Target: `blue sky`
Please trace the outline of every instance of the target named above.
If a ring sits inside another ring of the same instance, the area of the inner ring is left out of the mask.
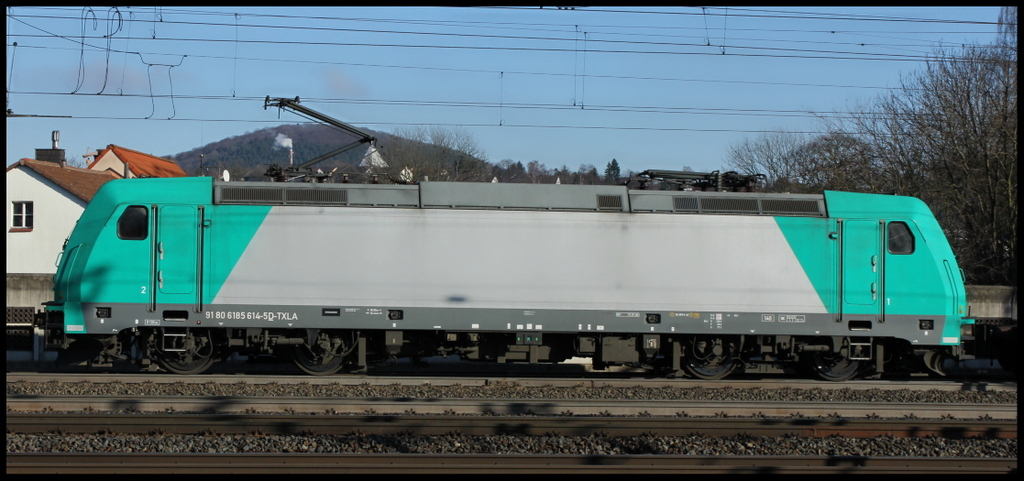
[[[489,161],[539,161],[549,167],[595,165],[601,172],[613,157],[627,170],[691,168],[704,171],[727,168],[728,148],[769,131],[816,132],[821,126],[816,117],[858,110],[920,68],[936,48],[994,41],[999,7],[834,8],[830,7],[673,7],[479,8],[55,7],[8,7],[6,23],[7,108],[19,117],[7,117],[7,165],[50,145],[51,130],[61,131],[60,144],[71,158],[114,144],[161,156],[187,151],[218,140],[277,125],[305,121],[292,113],[263,108],[264,97],[300,97],[304,105],[359,127],[386,132],[407,126],[438,125],[462,129],[473,137]]]

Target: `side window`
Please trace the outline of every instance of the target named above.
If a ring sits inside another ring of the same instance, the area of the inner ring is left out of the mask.
[[[892,254],[897,254],[904,255],[913,253],[915,249],[915,239],[906,222],[890,222],[888,225],[888,252]]]
[[[117,228],[118,238],[126,240],[143,240],[147,238],[148,234],[148,209],[144,206],[133,205],[126,208],[118,220]]]
[[[12,228],[22,230],[32,230],[34,223],[33,202],[29,201],[15,201],[13,204],[13,209]]]

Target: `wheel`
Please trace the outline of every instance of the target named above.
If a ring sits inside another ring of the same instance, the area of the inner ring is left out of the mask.
[[[828,381],[840,382],[849,380],[856,376],[861,370],[861,361],[855,360],[851,360],[838,353],[832,352],[815,352],[808,359],[807,363],[814,374],[821,379]]]
[[[305,344],[294,346],[292,352],[292,360],[299,369],[308,374],[319,376],[331,375],[339,371],[344,365],[345,353],[343,341],[339,338],[331,338],[326,333],[320,332],[313,346]]]
[[[168,349],[167,342],[162,343],[164,348],[157,351],[157,361],[164,368],[172,373],[188,375],[203,373],[214,363],[214,345],[208,333],[189,331],[184,337],[174,336],[174,346]]]
[[[685,370],[691,375],[699,379],[710,380],[716,380],[724,378],[737,369],[741,362],[735,357],[739,350],[739,340],[722,336],[699,336],[690,340],[685,353],[682,364]]]

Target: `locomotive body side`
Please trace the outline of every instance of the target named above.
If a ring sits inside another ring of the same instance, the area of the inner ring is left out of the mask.
[[[122,357],[131,347],[176,372],[197,372],[228,351],[275,355],[287,351],[307,373],[326,374],[348,365],[365,366],[368,356],[455,354],[474,360],[553,362],[572,356],[589,356],[602,365],[621,363],[659,364],[710,379],[726,375],[745,361],[794,361],[808,353],[843,353],[843,364],[821,366],[821,354],[807,354],[830,379],[841,380],[869,363],[882,371],[881,347],[934,352],[929,368],[958,352],[965,297],[957,263],[930,211],[916,198],[830,192],[820,196],[745,195],[738,204],[729,194],[631,191],[621,186],[559,186],[428,183],[413,186],[233,184],[190,178],[113,181],[99,191],[70,237],[55,278],[55,300],[48,308],[48,346],[65,350],[77,343],[83,356]]]
[[[832,322],[828,311],[772,218],[576,212],[499,212],[483,210],[367,209],[363,208],[273,207],[211,305],[242,309],[256,305],[287,312],[304,311],[298,324],[324,328],[334,327],[511,331],[529,329],[562,332],[589,330],[632,333],[704,330],[738,333],[748,330],[751,318],[766,312],[788,312]],[[280,253],[307,250],[312,239],[331,248],[307,264]],[[388,311],[403,310],[402,322],[383,320]],[[661,323],[647,323],[646,314],[661,314]],[[324,310],[340,309],[340,316],[323,317]],[[757,248],[748,247],[753,238]]]

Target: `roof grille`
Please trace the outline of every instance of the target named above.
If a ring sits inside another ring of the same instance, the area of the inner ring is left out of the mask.
[[[278,188],[248,187],[235,187],[223,187],[220,189],[221,201],[226,202],[251,203],[255,202],[262,203],[282,203],[282,189]]]
[[[699,211],[699,198],[694,197],[673,196],[673,207],[675,211],[695,212]]]
[[[622,196],[614,195],[597,195],[597,201],[598,209],[610,209],[621,210],[623,205],[622,200]]]
[[[322,189],[298,187],[234,186],[220,186],[219,191],[219,202],[223,203],[284,205],[289,204],[325,204],[344,205],[348,204],[348,189]]]
[[[762,199],[761,202],[762,211],[766,214],[820,214],[821,210],[818,201],[814,200],[780,199]]]
[[[315,189],[288,189],[286,192],[286,202],[305,203],[334,204],[348,204],[348,191],[339,189],[323,190]]]
[[[733,198],[715,197],[713,198],[701,198],[701,205],[704,212],[725,212],[748,213],[759,213],[757,199],[749,198]]]

